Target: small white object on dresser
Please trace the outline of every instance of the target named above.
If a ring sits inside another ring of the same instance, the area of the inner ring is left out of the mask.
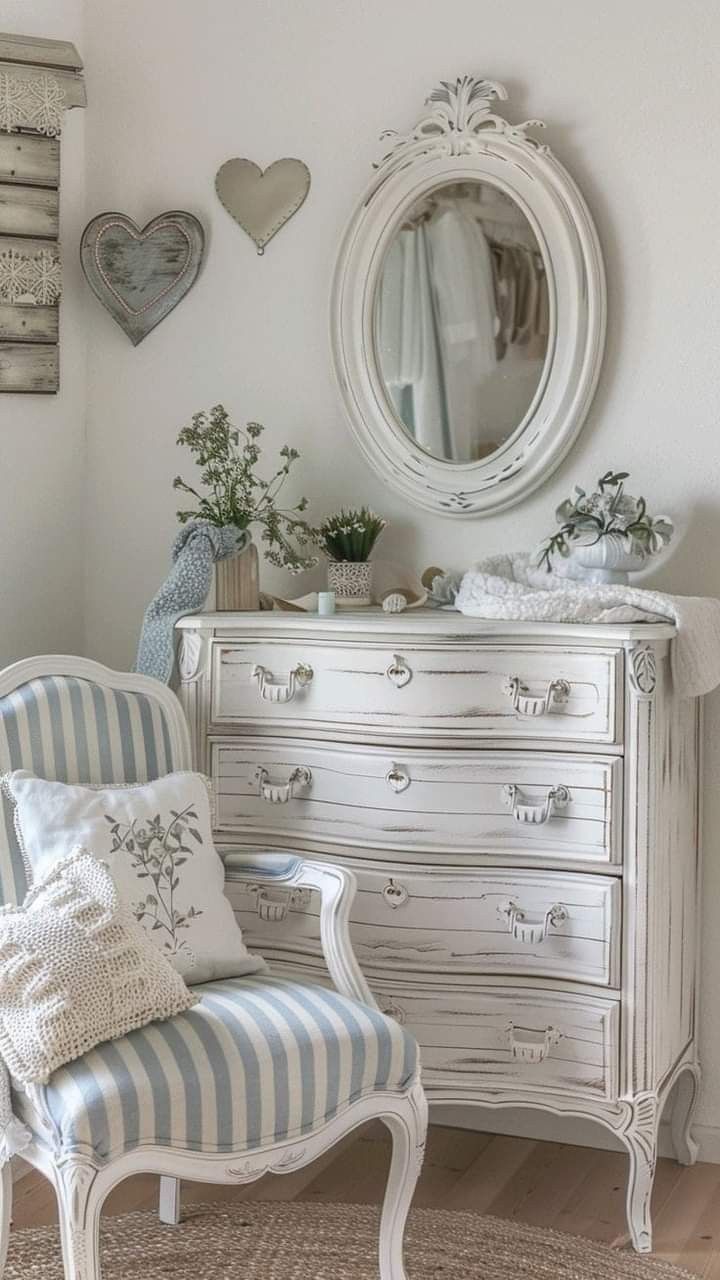
[[[628,1225],[636,1250],[651,1250],[650,1203],[660,1117],[667,1099],[675,1092],[672,1129],[678,1159],[689,1164],[697,1157],[689,1126],[698,1086],[696,1015],[700,700],[680,698],[673,690],[669,656],[676,632],[670,624],[613,626],[486,622],[421,608],[398,616],[369,609],[328,618],[282,613],[197,615],[180,620],[180,693],[190,724],[197,767],[211,773],[217,790],[216,838],[225,845],[301,850],[354,869],[360,886],[352,913],[353,941],[366,976],[384,1010],[408,1025],[420,1042],[429,1102],[498,1108],[529,1107],[600,1122],[620,1139],[629,1152]],[[277,967],[318,978],[323,971],[314,895],[277,893],[272,902],[230,877],[229,891],[246,939]]]

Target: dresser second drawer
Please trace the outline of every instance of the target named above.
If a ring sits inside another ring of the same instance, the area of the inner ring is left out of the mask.
[[[621,886],[618,878],[567,873],[487,870],[454,874],[433,874],[402,867],[392,873],[358,865],[355,869],[358,890],[350,912],[353,947],[364,971],[369,975],[440,974],[455,976],[493,974],[554,978],[604,986],[618,986],[621,925]],[[309,963],[320,960],[319,905],[316,895],[298,895],[279,887],[274,894],[241,880],[234,883],[230,869],[227,891],[248,945],[285,962]]]
[[[346,853],[367,850],[396,859],[400,851],[431,859],[441,854],[453,860],[506,857],[550,864],[577,862],[605,865],[619,861],[621,760],[565,753],[507,751],[503,752],[427,751],[412,748],[395,757],[383,748],[344,747],[266,738],[236,738],[212,741],[211,764],[217,804],[216,824],[220,832],[287,847],[323,842],[329,846],[342,846]]]

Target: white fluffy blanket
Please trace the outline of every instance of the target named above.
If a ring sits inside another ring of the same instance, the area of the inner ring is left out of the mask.
[[[528,553],[516,553],[488,558],[469,569],[463,577],[454,607],[468,616],[499,620],[599,623],[672,622],[678,627],[678,638],[673,647],[673,676],[677,688],[684,696],[699,696],[720,685],[720,601],[716,599],[669,595],[633,586],[596,584],[557,575],[532,566]]]

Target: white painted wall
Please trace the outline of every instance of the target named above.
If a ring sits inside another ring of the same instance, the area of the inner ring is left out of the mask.
[[[83,644],[83,595],[82,536],[85,517],[85,342],[79,269],[75,247],[84,222],[84,110],[69,111],[62,141],[61,217],[66,294],[61,307],[61,390],[58,396],[8,395],[0,396],[0,667],[23,656],[50,651],[77,652]],[[83,0],[4,0],[0,8],[0,29],[5,32],[71,40],[83,55]]]
[[[292,440],[304,453],[297,491],[307,491],[315,518],[344,502],[370,502],[390,519],[384,551],[414,564],[462,567],[483,554],[530,544],[552,527],[554,507],[576,481],[589,483],[609,466],[626,468],[655,506],[687,517],[688,533],[657,584],[693,593],[720,594],[720,449],[719,164],[717,133],[720,87],[714,53],[720,34],[720,10],[702,0],[605,0],[601,3],[523,0],[502,7],[487,0],[226,0],[87,0],[84,52],[88,85],[88,214],[118,207],[143,221],[163,210],[184,207],[202,218],[210,240],[206,266],[189,299],[136,350],[91,296],[85,300],[89,336],[86,597],[87,651],[118,666],[131,663],[142,611],[166,569],[176,502],[169,483],[182,464],[174,436],[194,410],[222,400],[239,419],[262,419],[275,446]],[[571,456],[544,489],[502,516],[465,523],[430,517],[397,499],[365,466],[344,424],[328,358],[327,299],[336,244],[388,126],[407,127],[433,83],[468,70],[505,81],[517,119],[539,114],[551,124],[546,137],[581,184],[597,219],[608,266],[610,317],[607,359],[591,417]],[[77,632],[78,534],[74,513],[82,488],[79,377],[82,360],[72,253],[67,253],[70,293],[64,304],[64,398],[3,404],[3,462],[0,493],[4,533],[1,565],[9,604],[0,624],[7,652],[39,646],[51,631],[55,647],[69,646]],[[212,180],[219,164],[232,155],[248,155],[263,165],[285,154],[303,157],[314,174],[309,202],[261,258],[215,199]],[[708,704],[705,990],[701,1031],[707,1074],[701,1109],[707,1154],[720,1157],[720,1010],[714,997],[720,968],[720,937],[711,915],[720,894],[720,694]],[[73,0],[15,1],[5,27],[74,37]],[[63,237],[70,250],[77,241],[78,209],[65,208]],[[82,126],[76,112],[68,127],[66,173]],[[266,584],[286,590],[289,583],[268,570]],[[56,532],[45,561],[45,538]]]

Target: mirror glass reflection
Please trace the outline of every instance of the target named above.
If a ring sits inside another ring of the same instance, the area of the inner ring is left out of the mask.
[[[377,363],[388,397],[407,432],[434,458],[457,462],[477,461],[493,454],[523,421],[541,382],[549,338],[549,292],[542,253],[530,223],[518,205],[500,189],[486,182],[473,181],[446,185],[419,199],[406,213],[387,251],[377,290],[374,321]]]

